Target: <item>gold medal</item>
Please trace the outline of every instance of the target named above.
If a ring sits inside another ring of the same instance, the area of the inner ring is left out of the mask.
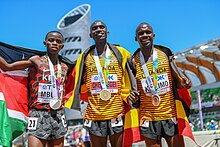
[[[54,110],[56,110],[60,108],[61,104],[61,100],[59,99],[53,99],[53,97],[50,101],[50,107]]]
[[[152,97],[152,104],[155,106],[159,106],[160,104],[160,100],[161,102],[160,97],[158,94],[154,94]]]
[[[111,97],[111,93],[107,90],[104,90],[100,91],[100,98],[105,101],[109,100]]]

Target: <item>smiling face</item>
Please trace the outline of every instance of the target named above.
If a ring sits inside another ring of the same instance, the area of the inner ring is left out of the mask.
[[[91,25],[90,30],[90,37],[94,39],[95,43],[107,42],[106,41],[108,32],[107,29],[106,25],[101,21],[96,21]]]
[[[60,33],[56,32],[50,32],[49,35],[48,33],[44,42],[45,47],[46,46],[48,54],[54,54],[52,55],[58,54],[61,49],[62,49],[64,45],[63,44],[63,37]]]
[[[140,48],[150,48],[152,47],[155,34],[154,35],[152,27],[149,24],[145,23],[142,23],[137,27],[136,32],[135,40],[138,41],[138,42],[140,46]]]

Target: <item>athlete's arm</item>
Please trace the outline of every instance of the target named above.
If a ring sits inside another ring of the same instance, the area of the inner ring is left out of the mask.
[[[5,61],[4,58],[0,57],[0,68],[4,71],[19,70],[23,70],[33,65],[34,65],[34,62],[35,64],[38,56],[34,56],[30,58],[25,60],[17,61],[13,63],[10,64]]]

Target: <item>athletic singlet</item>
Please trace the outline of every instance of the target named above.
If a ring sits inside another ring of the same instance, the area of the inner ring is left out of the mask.
[[[51,98],[51,93],[52,95],[51,88],[50,75],[49,64],[47,59],[46,56],[42,56],[41,58],[40,56],[40,66],[37,72],[36,68],[29,68],[30,71],[29,72],[30,84],[29,82],[30,96],[29,105],[30,109],[34,108],[39,109],[45,109],[50,110],[49,102]],[[64,102],[64,96],[65,92],[64,87],[64,83],[66,76],[68,68],[66,64],[60,62],[62,72],[61,73],[61,77],[57,79],[57,84],[59,91],[59,96],[58,94],[59,99],[61,96],[62,100],[62,103]],[[57,66],[56,64],[54,67],[55,75],[57,75],[57,70],[58,72]],[[60,110],[62,107],[62,105],[61,105]]]
[[[113,52],[111,52],[111,58],[109,66],[108,85],[108,89],[110,89],[111,93],[111,97],[108,101],[101,100],[99,93],[101,89],[101,85],[98,76],[98,74],[94,58],[94,50],[93,50],[87,55],[85,63],[85,68],[84,81],[89,92],[88,99],[88,104],[84,118],[90,120],[107,120],[115,118],[119,116],[121,116],[125,115],[125,111],[124,106],[125,108],[125,103],[120,96],[121,90],[122,74],[122,70],[118,63],[117,59],[116,58],[113,54]],[[102,59],[99,59],[101,67],[104,67],[105,62],[105,58],[100,58]]]
[[[140,122],[143,122],[144,120],[153,121],[164,120],[172,118],[177,116],[176,115],[175,102],[172,88],[172,84],[171,69],[169,65],[169,61],[166,55],[161,51],[157,49],[156,49],[158,53],[158,69],[157,73],[158,77],[157,79],[158,83],[157,82],[158,88],[158,93],[161,99],[160,105],[155,107],[152,103],[152,99],[150,91],[144,92],[141,81],[142,82],[144,81],[145,77],[140,60],[140,55],[138,52],[135,57],[136,67],[137,72],[136,77],[137,81],[138,89],[140,92]],[[152,56],[151,56],[148,61],[149,62],[146,62],[149,73],[152,78],[152,69],[153,67]]]

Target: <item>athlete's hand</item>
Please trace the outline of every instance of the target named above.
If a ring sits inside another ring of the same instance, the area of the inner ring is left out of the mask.
[[[192,87],[192,84],[190,80],[186,78],[182,78],[182,80],[181,84],[184,88],[188,89]]]
[[[133,103],[134,103],[138,100],[139,96],[139,92],[138,92],[134,90],[133,89],[130,93],[129,97],[128,95],[128,100]]]

